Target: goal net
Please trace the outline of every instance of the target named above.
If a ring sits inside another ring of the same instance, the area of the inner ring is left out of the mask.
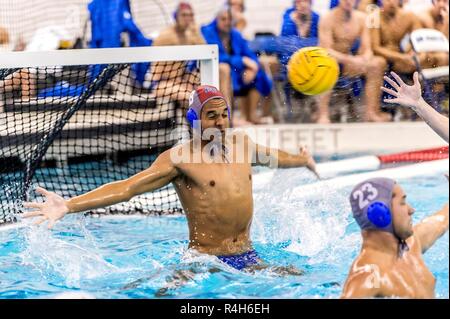
[[[159,154],[179,142],[188,131],[184,118],[190,92],[200,84],[218,85],[218,69],[217,46],[200,46],[67,50],[40,52],[20,52],[2,53],[0,61],[0,188],[0,223],[13,222],[21,211],[23,200],[36,200],[34,187],[38,185],[55,192],[67,198],[84,193],[107,183],[127,178],[149,167]],[[173,189],[169,186],[156,192],[136,197],[130,202],[112,206],[106,210],[110,213],[126,213],[161,214],[179,212],[181,208]]]

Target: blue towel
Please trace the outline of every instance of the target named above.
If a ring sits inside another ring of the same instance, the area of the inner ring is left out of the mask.
[[[148,46],[152,44],[151,40],[146,38],[135,24],[131,13],[129,0],[93,0],[88,6],[92,25],[91,30],[92,33],[90,47],[93,48],[113,48],[121,46],[121,33],[125,32],[128,33],[131,47]],[[134,73],[137,81],[142,84],[145,79],[145,75],[150,67],[150,63],[140,63],[132,65],[132,70]],[[98,75],[105,66],[92,69],[92,78]]]

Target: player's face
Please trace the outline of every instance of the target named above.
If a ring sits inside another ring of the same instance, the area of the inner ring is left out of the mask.
[[[396,12],[394,11],[400,8],[400,0],[383,0],[383,6],[382,6],[386,13],[387,12]]]
[[[296,10],[299,14],[304,14],[302,15],[310,14],[311,10],[311,0],[296,0],[295,2],[295,6]]]
[[[413,235],[413,225],[412,216],[415,211],[406,201],[406,195],[402,188],[398,184],[393,188],[392,211],[393,226],[396,235],[402,239],[406,239]]]
[[[446,11],[448,14],[449,6],[449,0],[434,0],[433,3],[433,5],[437,11],[441,12],[442,11]]]
[[[228,108],[226,102],[222,99],[212,99],[205,104],[202,110],[201,119],[202,130],[211,129],[216,129],[219,134],[223,136],[225,134],[225,130],[229,127]]]
[[[190,9],[182,9],[178,12],[177,17],[177,21],[179,26],[184,29],[188,28],[190,25],[194,23],[194,14],[192,10]]]
[[[355,6],[356,0],[340,0],[340,7],[346,11],[351,11],[353,10]]]
[[[244,12],[244,7],[243,0],[230,0],[229,3],[230,6],[232,11],[235,12],[240,12],[240,13]]]
[[[232,26],[232,22],[231,17],[229,12],[225,11],[219,14],[217,18],[217,26],[220,31],[223,32],[227,33],[231,31]]]

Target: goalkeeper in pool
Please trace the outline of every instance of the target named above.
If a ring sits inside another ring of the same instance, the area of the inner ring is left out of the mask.
[[[183,144],[177,145],[161,154],[149,168],[127,179],[107,184],[87,193],[67,200],[56,194],[39,187],[35,190],[47,199],[43,202],[24,203],[24,207],[32,210],[25,213],[23,217],[40,217],[36,224],[48,221],[48,227],[52,228],[55,223],[67,214],[90,211],[130,200],[134,196],[153,191],[172,183],[178,195],[187,218],[189,229],[189,247],[199,252],[216,256],[223,262],[237,269],[251,268],[256,269],[262,265],[257,253],[253,250],[250,235],[250,228],[253,216],[252,165],[263,165],[278,168],[306,167],[317,175],[314,161],[306,149],[301,148],[299,154],[295,155],[256,144],[244,133],[240,132],[225,134],[230,125],[230,108],[221,92],[212,86],[201,86],[191,93],[187,118],[193,130],[193,139]]]

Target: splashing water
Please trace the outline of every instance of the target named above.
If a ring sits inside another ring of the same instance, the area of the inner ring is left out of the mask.
[[[215,257],[201,254],[187,249],[188,241],[188,230],[185,216],[141,217],[136,216],[96,218],[70,215],[58,224],[53,232],[43,227],[31,226],[27,220],[25,227],[0,231],[0,298],[29,298],[56,296],[62,293],[82,292],[97,298],[156,298],[161,288],[170,286],[177,275],[189,278],[176,289],[168,289],[162,297],[167,298],[335,298],[339,296],[350,266],[359,251],[361,240],[358,228],[352,219],[347,198],[350,188],[337,189],[330,186],[317,194],[305,197],[298,192],[297,186],[313,182],[311,175],[303,169],[276,170],[265,176],[254,178],[254,194],[255,212],[251,233],[256,251],[270,268],[252,273],[237,271],[222,263]],[[413,218],[415,222],[440,209],[448,199],[448,182],[441,176],[411,178],[400,182],[417,211]],[[438,298],[448,298],[448,274],[449,242],[447,233],[425,254],[425,261],[437,279],[436,293]],[[303,276],[281,275],[275,270],[274,266],[293,266],[306,272]]]

